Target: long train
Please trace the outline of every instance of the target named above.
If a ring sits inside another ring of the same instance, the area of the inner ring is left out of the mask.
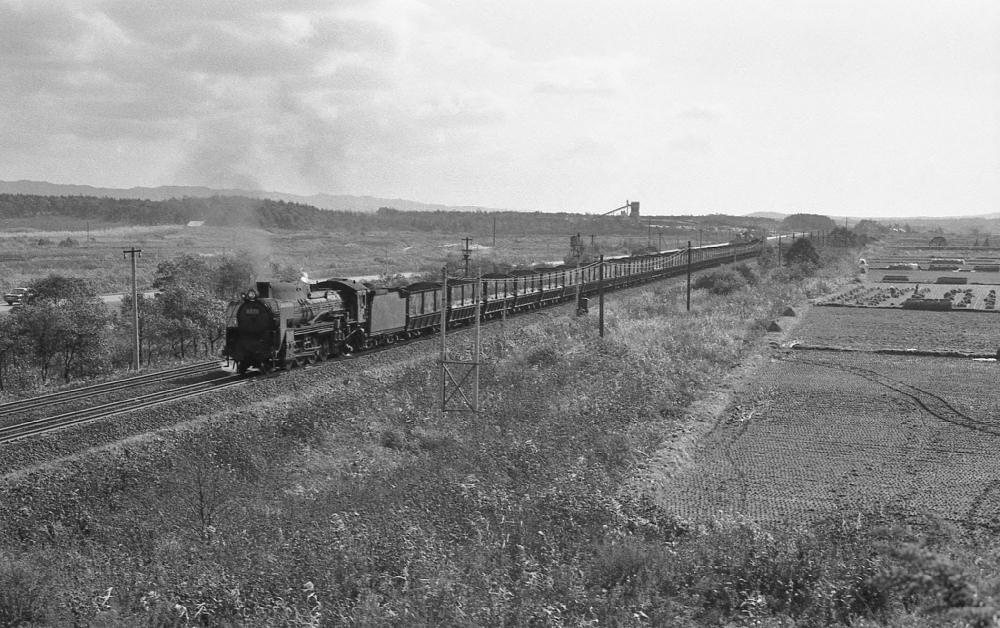
[[[274,369],[315,363],[336,355],[358,351],[440,331],[443,314],[449,329],[475,322],[475,279],[448,279],[446,294],[441,283],[423,282],[396,289],[376,289],[369,284],[346,279],[328,279],[312,282],[275,283],[257,282],[257,286],[228,307],[224,356],[235,362],[240,375],[254,368],[266,373]],[[688,249],[661,253],[608,259],[603,262],[603,280],[600,265],[543,267],[482,276],[480,316],[484,320],[566,302],[598,293],[600,281],[608,292],[685,273],[688,265]],[[691,269],[700,269],[759,256],[761,241],[691,247]]]

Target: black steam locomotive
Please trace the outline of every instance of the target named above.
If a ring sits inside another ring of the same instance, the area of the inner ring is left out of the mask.
[[[475,279],[448,279],[446,291],[440,282],[424,282],[397,289],[377,289],[369,284],[346,279],[328,279],[310,282],[278,283],[258,282],[256,291],[251,291],[229,306],[224,355],[235,362],[241,375],[253,367],[265,373],[277,368],[315,363],[337,355],[395,343],[399,340],[440,331],[442,315],[449,328],[475,322]],[[656,254],[608,259],[601,265],[543,267],[483,276],[479,296],[480,315],[483,320],[553,305],[596,294],[600,283],[607,292],[684,273],[690,261],[687,249]],[[759,256],[761,241],[692,247],[690,263],[694,270]]]

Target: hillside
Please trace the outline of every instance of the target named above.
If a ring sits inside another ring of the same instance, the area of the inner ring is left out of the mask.
[[[0,193],[45,196],[82,196],[103,198],[163,201],[187,197],[206,198],[218,196],[243,197],[253,199],[267,199],[307,205],[326,210],[362,212],[375,212],[381,207],[391,207],[404,211],[478,211],[501,211],[496,209],[468,206],[449,206],[441,204],[428,204],[402,199],[391,199],[368,196],[336,195],[327,194],[299,195],[264,190],[218,189],[200,186],[182,186],[136,187],[125,189],[96,187],[84,185],[57,184],[41,181],[20,180],[16,181],[0,181]]]

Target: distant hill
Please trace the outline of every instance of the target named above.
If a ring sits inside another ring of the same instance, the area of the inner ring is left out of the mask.
[[[375,212],[381,207],[390,207],[403,211],[505,211],[498,209],[470,206],[450,206],[438,204],[427,204],[401,199],[389,199],[366,196],[317,194],[308,196],[266,191],[253,191],[234,189],[219,189],[197,186],[185,186],[135,187],[126,189],[102,188],[83,185],[57,184],[38,181],[20,180],[16,181],[0,181],[0,193],[46,196],[79,196],[104,197],[119,199],[138,199],[160,201],[183,197],[206,198],[217,196],[239,196],[249,198],[278,200],[308,205],[327,210],[362,212]]]
[[[760,211],[751,213],[744,215],[747,217],[763,218],[770,219],[777,221],[781,221],[789,215],[777,212]]]

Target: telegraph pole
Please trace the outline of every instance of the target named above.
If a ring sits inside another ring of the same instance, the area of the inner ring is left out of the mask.
[[[600,254],[599,273],[599,280],[598,284],[599,296],[599,333],[600,337],[604,338],[604,255]]]
[[[441,319],[440,398],[442,412],[450,411],[449,402],[458,395],[464,403],[464,408],[475,413],[479,412],[480,325],[482,276],[478,276],[473,288],[473,299],[475,303],[475,325],[471,359],[467,361],[449,359],[446,338],[447,314],[451,305],[449,294],[447,276],[447,266],[442,270],[442,290],[443,294]],[[469,395],[463,389],[463,385],[471,388]],[[465,367],[464,374],[458,370]],[[449,392],[449,382],[451,382],[451,389]],[[463,284],[462,291],[467,287]]]
[[[136,272],[136,258],[141,256],[141,249],[137,249],[133,246],[132,248],[123,252],[123,259],[127,256],[131,256],[132,285],[133,325],[133,368],[137,373],[140,367],[139,338],[138,303]]]
[[[442,268],[442,295],[440,307],[441,307],[441,354],[440,358],[441,372],[441,396],[440,394],[442,411],[445,411],[447,404],[446,387],[447,379],[447,345],[446,341],[447,325],[447,316],[449,308],[447,266]]]
[[[691,241],[688,241],[687,252],[687,311],[690,311],[691,307],[691,281],[692,259]]]
[[[465,276],[468,277],[469,275],[469,262],[471,255],[471,244],[472,238],[467,237],[463,239],[465,246],[462,251],[465,264]]]

